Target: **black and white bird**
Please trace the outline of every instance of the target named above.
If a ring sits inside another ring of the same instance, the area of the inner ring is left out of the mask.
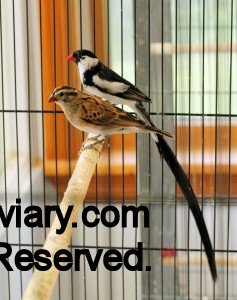
[[[68,60],[76,63],[79,69],[80,78],[83,85],[87,91],[106,100],[108,100],[116,104],[121,104],[129,106],[133,110],[150,126],[154,126],[154,125],[144,107],[142,103],[148,103],[152,100],[148,97],[135,86],[99,61],[95,54],[88,50],[77,50],[68,56]],[[217,280],[217,273],[214,253],[210,239],[205,222],[196,197],[191,185],[185,173],[172,150],[164,138],[164,137],[154,133],[151,134],[156,143],[159,152],[163,157],[173,173],[179,185],[185,196],[186,200],[195,220],[200,233],[202,242],[204,246],[208,260],[213,280]]]

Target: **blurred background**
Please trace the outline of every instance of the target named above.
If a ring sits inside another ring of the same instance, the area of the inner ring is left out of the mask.
[[[123,254],[128,249],[136,247],[138,241],[143,241],[145,249],[145,263],[152,266],[151,272],[130,272],[125,269],[112,273],[107,271],[101,263],[97,272],[91,272],[85,259],[81,261],[81,272],[61,272],[54,294],[53,299],[88,299],[92,300],[151,299],[237,299],[237,252],[236,229],[237,163],[236,159],[237,143],[236,137],[237,131],[237,0],[38,0],[1,0],[0,6],[0,203],[6,212],[19,196],[22,200],[22,210],[28,205],[54,205],[60,202],[75,164],[84,135],[69,125],[60,109],[46,102],[53,87],[67,84],[81,89],[77,66],[66,59],[71,52],[80,48],[92,50],[107,65],[137,86],[154,100],[148,109],[155,124],[176,134],[176,141],[168,141],[189,177],[202,209],[216,254],[218,281],[213,285],[197,229],[183,196],[165,162],[161,159],[153,142],[148,135],[136,135],[114,136],[106,143],[88,192],[85,205],[96,204],[100,209],[109,204],[115,205],[120,209],[123,204],[146,205],[150,208],[150,228],[144,230],[142,221],[139,229],[132,229],[131,219],[127,228],[122,229],[120,224],[111,230],[101,225],[92,229],[80,226],[74,232],[71,248],[89,248],[94,255],[97,248],[118,248]],[[11,244],[14,253],[23,248],[35,251],[43,245],[48,229],[16,228],[13,221],[7,230],[0,228],[0,239]],[[20,299],[32,275],[32,271],[22,272],[16,269],[9,274],[0,263],[0,280],[1,299]],[[14,256],[9,260],[14,263]]]

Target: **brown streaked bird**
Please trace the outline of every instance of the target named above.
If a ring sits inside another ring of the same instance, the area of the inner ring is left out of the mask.
[[[170,133],[152,126],[148,125],[142,120],[117,107],[113,104],[107,101],[102,100],[100,97],[89,95],[69,86],[61,86],[54,89],[50,95],[49,102],[54,102],[62,108],[69,122],[78,129],[89,133],[93,133],[99,136],[102,135],[106,136],[114,134],[120,134],[136,132],[141,132],[154,133],[174,138],[174,136]]]

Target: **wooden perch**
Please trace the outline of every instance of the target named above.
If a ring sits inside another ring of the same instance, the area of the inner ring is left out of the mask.
[[[79,213],[86,195],[90,181],[101,153],[103,141],[101,137],[101,143],[93,146],[93,149],[82,149],[74,171],[69,182],[60,206],[63,216],[65,214],[69,205],[73,206],[73,210],[65,231],[61,235],[56,233],[56,230],[60,228],[60,223],[56,216],[54,220],[49,233],[47,237],[43,248],[48,250],[51,255],[51,261],[53,262],[54,253],[61,249],[65,249],[69,246],[72,236],[72,222],[77,222]],[[57,279],[59,274],[59,272],[52,263],[52,267],[47,271],[43,271],[35,270],[33,275],[23,296],[23,300],[45,300],[50,299]],[[93,142],[87,139],[84,144],[84,148]],[[93,137],[93,135],[89,135],[88,137]]]

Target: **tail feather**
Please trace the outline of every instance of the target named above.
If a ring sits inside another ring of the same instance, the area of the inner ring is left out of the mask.
[[[202,242],[204,246],[212,276],[213,280],[216,281],[217,277],[217,273],[214,253],[210,239],[205,222],[196,197],[191,185],[184,171],[175,156],[172,150],[167,143],[163,137],[157,134],[158,142],[156,142],[158,150],[169,166],[177,181],[181,189],[184,194],[187,201],[189,207],[192,212],[194,218],[198,227]]]
[[[187,201],[189,208],[191,211],[196,222],[207,257],[213,280],[216,281],[217,277],[217,272],[216,267],[215,256],[205,222],[203,216],[202,212],[199,206],[197,199],[190,183],[185,173],[169,145],[161,135],[157,134],[154,138],[159,152],[162,157],[163,157],[170,168],[178,183]],[[142,104],[138,103],[133,108],[149,125],[154,126],[154,125],[149,116],[145,110]]]
[[[166,136],[170,138],[174,138],[173,139],[175,138],[174,135],[164,130],[157,128],[153,126],[146,125],[146,129],[153,133],[156,133],[158,135]]]

